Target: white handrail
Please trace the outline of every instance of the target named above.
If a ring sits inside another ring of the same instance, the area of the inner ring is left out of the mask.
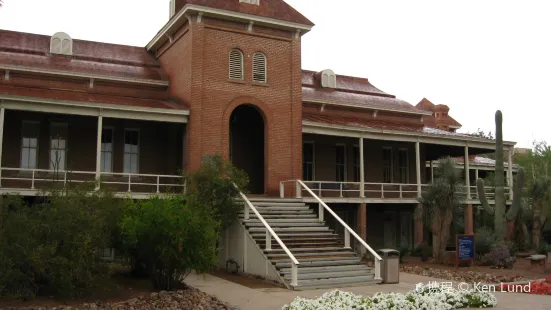
[[[251,209],[264,226],[266,229],[266,246],[267,250],[271,250],[271,236],[275,239],[287,255],[291,260],[292,264],[292,273],[291,286],[298,286],[298,271],[297,266],[301,264],[298,261],[273,230],[250,201],[238,187],[234,182],[233,185],[238,191],[241,197],[246,204],[245,211],[245,220],[249,220],[249,216],[248,209]]]
[[[300,180],[297,180],[297,183],[301,185],[305,189],[309,192],[309,194],[317,200],[319,204],[323,206],[345,229],[345,246],[349,247],[350,239],[350,234],[356,238],[360,243],[362,245],[375,257],[375,280],[381,280],[380,267],[380,263],[382,259],[364,240],[360,237],[336,214],[316,195]]]

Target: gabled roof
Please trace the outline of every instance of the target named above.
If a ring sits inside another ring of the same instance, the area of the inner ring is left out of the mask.
[[[240,3],[239,0],[176,0],[176,12],[180,11],[186,4],[198,5],[212,8],[259,16],[269,18],[313,26],[314,24],[303,15],[288,4],[282,0],[260,0],[259,5]]]
[[[325,88],[321,86],[319,74],[312,71],[302,70],[302,101],[308,103],[313,103],[328,104],[376,110],[383,110],[422,115],[430,115],[428,112],[418,109],[406,101],[398,99],[393,95],[386,93],[372,85],[367,78],[363,78],[340,75],[336,75],[336,88]]]

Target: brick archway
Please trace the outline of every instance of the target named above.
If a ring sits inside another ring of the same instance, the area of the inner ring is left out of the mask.
[[[230,138],[232,134],[230,129],[232,126],[232,115],[235,116],[234,112],[242,113],[245,112],[242,116],[251,117],[250,124],[258,127],[258,123],[255,123],[255,117],[253,110],[257,112],[257,116],[262,117],[263,127],[263,137],[261,137],[263,145],[261,147],[262,155],[259,154],[258,149],[254,149],[259,145],[249,145],[247,150],[234,150],[234,155],[241,156],[254,156],[245,152],[252,152],[256,156],[263,156],[262,158],[251,161],[250,165],[255,165],[255,163],[261,162],[262,168],[258,166],[254,169],[250,166],[244,167],[240,166],[240,160],[235,160],[236,165],[248,172],[252,184],[249,189],[252,193],[259,194],[267,193],[269,176],[268,174],[271,161],[270,146],[271,140],[272,116],[270,111],[264,103],[253,97],[247,96],[243,96],[235,99],[230,102],[225,109],[222,121],[222,128],[223,146],[222,155],[225,160],[230,160],[230,145],[232,142]],[[260,129],[251,128],[251,130],[256,132],[249,132],[253,136],[248,138],[257,141],[254,143],[261,143],[255,138],[255,134]],[[257,187],[261,180],[263,189]],[[261,174],[256,170],[262,169]],[[249,113],[245,111],[249,108]]]

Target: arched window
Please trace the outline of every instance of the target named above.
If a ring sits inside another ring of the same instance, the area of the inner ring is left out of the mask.
[[[243,64],[243,54],[240,50],[236,49],[232,49],[229,56],[229,78],[232,79],[243,80],[244,76],[243,71],[244,73]]]
[[[336,74],[331,70],[328,69],[321,72],[321,83],[322,87],[329,88],[336,88]]]
[[[55,54],[72,55],[72,40],[70,36],[66,33],[62,32],[57,32],[59,33],[56,33],[51,37],[50,52],[51,53]]]
[[[265,83],[267,82],[267,59],[265,55],[262,53],[258,52],[254,54],[253,59],[253,80],[254,82]]]

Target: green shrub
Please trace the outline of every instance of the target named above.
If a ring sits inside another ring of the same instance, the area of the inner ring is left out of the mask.
[[[103,264],[98,254],[98,250],[110,246],[112,227],[117,223],[118,202],[110,193],[96,192],[86,195],[86,190],[78,188],[63,192],[55,191],[48,193],[48,200],[43,199],[42,203],[28,205],[19,197],[4,198],[2,205],[2,222],[0,233],[0,296],[20,298],[33,298],[36,294],[63,297],[72,297],[81,295],[96,287],[101,287],[106,274]]]
[[[134,265],[140,265],[152,279],[153,283],[158,289],[169,290],[174,289],[176,282],[180,282],[193,269],[199,272],[209,271],[216,263],[217,222],[207,213],[208,209],[203,205],[191,205],[181,196],[162,197],[158,197],[138,202],[127,201],[121,226],[123,242],[123,247]]]
[[[495,236],[492,230],[486,227],[479,227],[476,232],[475,239],[475,249],[477,254],[481,256],[485,255],[485,254],[489,253],[495,243]]]

